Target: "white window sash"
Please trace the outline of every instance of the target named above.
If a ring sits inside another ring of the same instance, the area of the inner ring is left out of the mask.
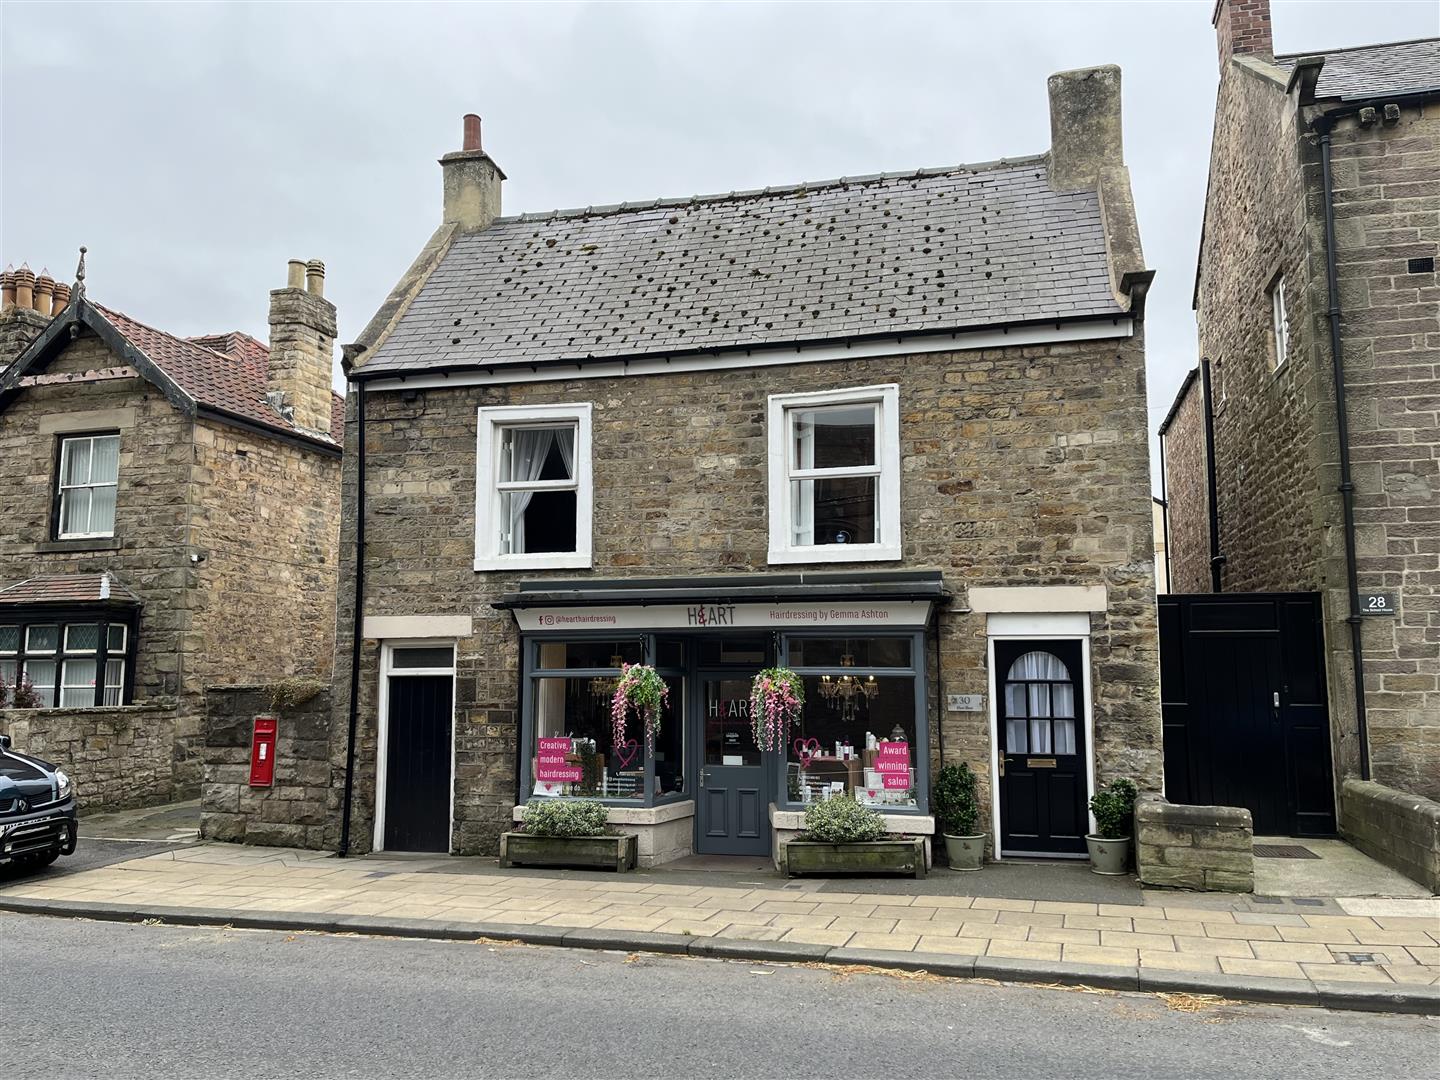
[[[108,529],[93,529],[95,507],[94,490],[118,487],[118,442],[116,449],[116,478],[95,480],[95,444],[102,440],[119,440],[113,435],[71,437],[62,439],[59,470],[57,478],[60,505],[57,526],[57,537],[64,539],[104,538],[114,535],[113,506],[112,500],[112,519]],[[85,515],[85,529],[66,531],[63,527],[66,517],[66,511],[74,496],[79,491],[91,492]],[[83,443],[87,450],[85,480],[67,483],[66,479],[75,453]]]

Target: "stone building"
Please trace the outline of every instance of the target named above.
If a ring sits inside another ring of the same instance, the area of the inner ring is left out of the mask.
[[[0,724],[27,750],[64,764],[91,808],[155,802],[199,792],[199,737],[205,686],[308,673],[328,677],[333,651],[343,399],[330,389],[336,311],[323,295],[323,264],[291,262],[287,287],[270,293],[270,347],[240,332],[181,339],[92,301],[85,292],[82,277],[73,289],[23,267],[4,274],[0,340],[9,349],[0,368],[0,474],[6,477],[0,544]],[[37,708],[13,709],[16,681],[29,683]]]
[[[1194,301],[1202,361],[1184,383],[1162,428],[1173,592],[1304,592],[1321,593],[1335,782],[1356,774],[1416,794],[1440,798],[1440,427],[1436,427],[1440,375],[1440,289],[1434,268],[1440,241],[1440,39],[1335,49],[1313,56],[1275,54],[1266,0],[1219,0],[1215,8],[1221,71]]]
[[[1052,149],[1033,156],[716,195],[501,216],[502,170],[480,145],[479,118],[466,117],[463,149],[443,157],[444,221],[355,345],[345,348],[350,385],[332,762],[354,761],[340,806],[347,847],[488,853],[531,798],[602,797],[618,827],[638,833],[642,863],[698,852],[779,856],[810,802],[844,792],[883,811],[893,832],[930,836],[929,779],[940,762],[968,762],[980,777],[983,827],[1000,853],[1084,856],[1088,793],[1118,776],[1159,788],[1160,746],[1143,330],[1145,270],[1122,150],[1119,69],[1105,66],[1051,77]],[[752,676],[779,663],[801,674],[808,697],[803,718],[777,749],[758,749],[748,713]],[[625,663],[651,662],[669,687],[658,735],[612,730],[609,699]]]

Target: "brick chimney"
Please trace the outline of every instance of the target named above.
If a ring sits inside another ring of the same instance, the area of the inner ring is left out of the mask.
[[[1048,81],[1051,127],[1049,176],[1051,187],[1061,191],[1095,187],[1102,167],[1124,165],[1123,153],[1120,68],[1114,64],[1062,72],[1050,76]]]
[[[316,259],[308,263],[292,259],[288,265],[287,286],[270,292],[270,348],[267,379],[268,395],[273,406],[305,431],[329,435],[331,428],[331,387],[337,309],[324,298],[324,264]]]
[[[1222,70],[1233,55],[1256,55],[1268,60],[1273,60],[1273,41],[1269,0],[1216,0],[1212,15],[1212,25],[1216,28],[1219,59]]]
[[[440,160],[443,173],[443,222],[455,224],[463,232],[477,231],[486,227],[501,213],[501,187],[506,175],[481,147],[481,118],[473,113],[464,116],[462,150],[444,155]]]

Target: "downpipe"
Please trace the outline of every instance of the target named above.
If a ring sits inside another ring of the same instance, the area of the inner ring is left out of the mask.
[[[337,855],[342,858],[348,855],[350,843],[358,714],[358,699],[363,620],[365,545],[365,489],[366,397],[364,381],[356,380],[357,445],[356,449],[355,554],[347,740],[345,776],[340,843]]]

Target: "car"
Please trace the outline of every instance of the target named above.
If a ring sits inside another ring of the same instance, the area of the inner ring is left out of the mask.
[[[78,818],[74,785],[66,773],[50,763],[13,750],[10,735],[0,735],[0,869],[44,867],[74,852],[78,838]]]

